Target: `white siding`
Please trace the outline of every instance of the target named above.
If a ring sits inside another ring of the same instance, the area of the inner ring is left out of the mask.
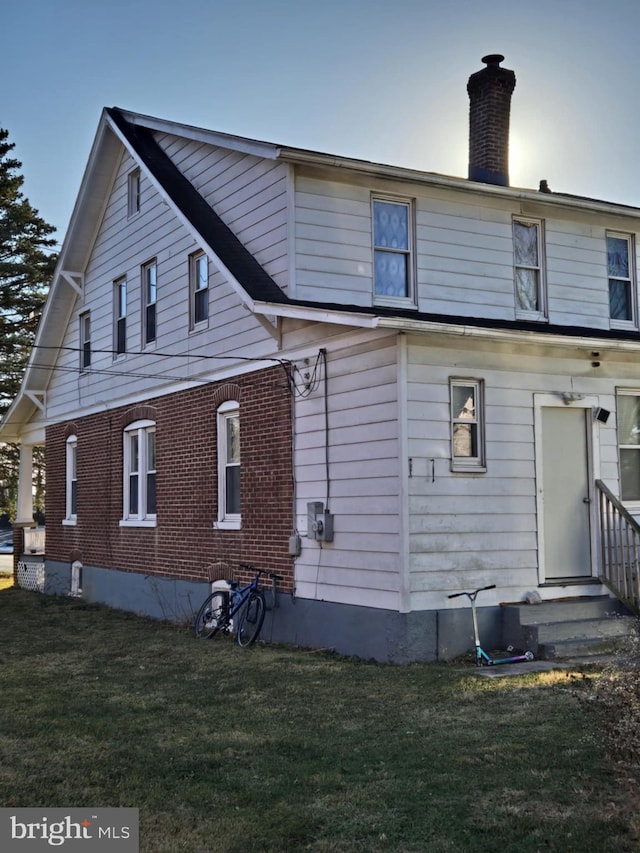
[[[463,192],[415,184],[360,177],[351,181],[346,173],[338,180],[328,172],[299,167],[295,181],[295,247],[296,271],[295,294],[298,298],[369,307],[373,302],[371,195],[379,192],[415,200],[417,307],[422,312],[467,317],[516,320],[513,258],[512,217],[522,215],[535,216],[544,222],[548,321],[552,324],[604,329],[609,327],[609,312],[605,233],[608,228],[636,234],[637,220],[604,220],[602,214],[573,214],[546,206],[523,205],[518,199],[502,199],[475,192]]]
[[[561,356],[504,348],[500,353],[466,343],[465,349],[443,340],[439,350],[424,345],[418,337],[411,337],[409,349],[408,384],[408,444],[413,473],[409,480],[410,576],[412,610],[444,605],[447,594],[493,583],[497,584],[496,600],[520,600],[526,591],[536,589],[538,582],[535,445],[534,440],[534,395],[544,392],[559,396],[567,390],[596,398],[601,406],[613,411],[615,406],[610,378],[585,367],[585,354],[578,351]],[[461,376],[484,381],[486,428],[486,472],[473,474],[450,471],[449,378]],[[593,472],[617,492],[617,459],[615,417],[596,428],[599,469]]]
[[[127,218],[127,174],[135,164],[126,156],[120,168],[86,269],[84,299],[77,299],[66,332],[62,350],[47,395],[47,416],[51,421],[66,417],[81,405],[114,404],[125,399],[168,392],[176,384],[188,380],[212,377],[217,369],[233,362],[211,358],[232,352],[257,357],[272,350],[273,342],[258,321],[242,306],[238,296],[210,262],[208,328],[194,333],[189,331],[189,255],[198,248],[191,236],[143,175],[141,182],[141,209],[138,215]],[[157,338],[155,344],[142,351],[142,301],[141,264],[157,259]],[[122,276],[127,277],[127,356],[113,360],[113,281]],[[91,370],[79,374],[79,314],[87,310],[91,311],[92,353]]]
[[[325,474],[325,428],[323,383],[306,399],[298,397],[295,402],[295,448],[297,516],[298,531],[303,535],[303,551],[296,563],[296,594],[303,597],[394,609],[398,608],[401,566],[400,509],[400,480],[398,464],[398,417],[396,348],[394,336],[373,337],[369,342],[350,346],[336,343],[328,348],[329,488]],[[335,538],[333,543],[319,543],[307,538],[307,502],[320,501],[326,504],[329,490],[329,508],[335,519]]]
[[[262,266],[283,289],[287,289],[289,270],[287,223],[288,170],[285,164],[169,135],[160,135],[157,140],[171,159]]]

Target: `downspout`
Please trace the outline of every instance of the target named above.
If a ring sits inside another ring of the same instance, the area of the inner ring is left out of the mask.
[[[408,348],[406,335],[401,332],[398,336],[397,380],[398,398],[398,451],[400,467],[399,500],[400,529],[399,568],[400,573],[399,584],[399,613],[409,613],[411,609],[410,590],[410,545],[409,522],[409,494],[410,464],[408,441],[408,403],[407,398]]]

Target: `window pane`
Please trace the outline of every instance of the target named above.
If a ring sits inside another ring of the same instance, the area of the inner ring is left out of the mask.
[[[148,305],[156,302],[156,268],[155,263],[146,268],[146,301]]]
[[[195,286],[197,290],[208,288],[208,261],[206,256],[199,256],[196,260],[196,279]]]
[[[129,475],[129,515],[133,516],[138,514],[138,482],[139,482],[137,473]]]
[[[239,417],[231,417],[226,419],[227,443],[227,463],[240,463],[240,428]]]
[[[628,449],[621,449],[620,453],[621,473],[621,498],[625,501],[633,501],[640,500],[640,450]]]
[[[147,469],[150,471],[156,471],[156,435],[155,430],[151,430],[146,433],[147,437]]]
[[[151,304],[146,307],[145,324],[145,330],[146,342],[149,343],[155,341],[156,337],[156,308],[155,304]]]
[[[408,264],[409,256],[403,253],[376,250],[374,254],[375,268],[375,290],[376,294],[385,296],[402,297],[408,296]]]
[[[629,248],[628,239],[609,236],[607,239],[607,251],[608,273],[609,277],[624,278],[629,278]]]
[[[630,395],[621,395],[617,397],[618,407],[618,439],[620,445],[640,445],[640,396]]]
[[[408,251],[408,207],[405,205],[374,201],[374,246],[380,248],[387,248]]]
[[[146,514],[150,514],[152,515],[156,514],[156,475],[154,471],[147,474],[147,503]]]
[[[632,320],[631,299],[630,287],[629,282],[621,280],[609,279],[609,286],[610,318],[617,320]]]
[[[117,354],[122,354],[126,352],[126,318],[122,318],[117,321],[117,339],[116,350]]]
[[[516,265],[521,265],[535,267],[539,266],[538,251],[538,224],[532,223],[514,222],[513,228],[514,238],[514,247],[515,261]]]
[[[517,268],[516,271],[515,281],[517,302],[517,307],[522,310],[531,311],[538,311],[539,307],[538,300],[538,271],[529,269]]]
[[[477,424],[468,424],[456,423],[453,427],[453,453],[454,457],[474,458],[478,457],[477,432]]]
[[[71,515],[77,515],[77,482],[74,478],[71,483],[71,502],[70,511]]]
[[[194,322],[197,323],[206,320],[208,316],[208,292],[205,288],[204,290],[198,290],[194,295]]]
[[[227,466],[226,473],[226,492],[225,496],[226,514],[240,514],[240,465]]]
[[[454,419],[475,420],[476,415],[475,394],[475,386],[452,385],[452,397],[453,415]]]
[[[129,450],[130,454],[129,461],[129,469],[130,473],[138,472],[139,468],[139,452],[138,437],[136,433],[132,433],[129,437]]]

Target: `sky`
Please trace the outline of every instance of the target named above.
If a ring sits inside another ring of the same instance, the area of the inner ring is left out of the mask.
[[[286,145],[461,177],[468,175],[468,76],[483,67],[481,57],[495,52],[506,56],[502,65],[515,71],[517,81],[511,105],[510,185],[535,189],[546,178],[551,189],[640,207],[640,114],[638,94],[640,86],[640,2],[634,0],[335,0],[32,0],[3,0],[0,33],[1,60],[0,127],[7,129],[25,179],[23,193],[63,240],[103,107],[113,106],[174,121]]]

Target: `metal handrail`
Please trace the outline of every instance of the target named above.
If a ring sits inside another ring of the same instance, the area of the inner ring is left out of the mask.
[[[609,488],[600,480],[595,480],[598,494],[602,564],[601,581],[633,612],[640,616],[640,526]]]

